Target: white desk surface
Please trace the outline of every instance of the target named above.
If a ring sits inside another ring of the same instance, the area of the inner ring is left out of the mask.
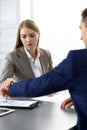
[[[70,97],[70,95],[68,91],[61,91],[63,92],[59,92],[53,96],[52,97],[46,96],[39,97],[33,98],[32,99],[44,101],[50,102],[54,102],[54,103],[58,104],[59,118],[60,119],[56,121],[60,124],[60,130],[66,130],[70,128],[75,125],[76,125],[77,118],[73,105],[70,109],[66,110],[61,110],[61,108],[60,107],[62,102],[69,97]]]
[[[60,107],[61,104],[63,100],[64,100],[70,96],[68,92],[68,91],[64,92],[61,92],[57,94],[56,94],[52,97],[45,96],[41,97],[33,98],[32,99],[44,101],[49,102],[53,102],[57,104],[58,104],[58,108],[56,110],[55,106],[53,110],[52,109],[53,113],[52,112],[53,116],[53,117],[57,117],[57,121],[56,118],[54,122],[53,121],[52,119],[52,124],[54,124],[53,127],[55,127],[54,126],[58,128],[58,130],[66,130],[70,128],[76,124],[77,119],[76,114],[73,106],[72,108],[71,108],[67,110],[62,110]],[[58,115],[54,115],[57,113],[54,111],[57,111]],[[1,96],[0,96],[1,99],[3,97]],[[52,128],[52,130],[55,129],[53,128]]]

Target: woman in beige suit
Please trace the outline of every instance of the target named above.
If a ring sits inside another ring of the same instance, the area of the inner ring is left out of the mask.
[[[8,78],[13,78],[15,81],[19,81],[28,78],[33,78],[38,77],[46,73],[52,69],[52,61],[50,52],[46,50],[39,48],[39,44],[40,32],[38,27],[35,23],[34,21],[30,20],[26,20],[20,23],[18,30],[16,43],[14,51],[9,53],[6,57],[6,62],[4,67],[2,71],[2,73],[0,77],[0,84]]]

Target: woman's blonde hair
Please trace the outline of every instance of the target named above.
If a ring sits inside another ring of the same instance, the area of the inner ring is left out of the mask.
[[[22,46],[23,46],[23,45],[20,38],[20,30],[24,27],[28,28],[33,30],[39,34],[40,34],[39,28],[38,27],[34,21],[32,20],[27,19],[27,20],[22,21],[19,26],[17,34],[16,44],[14,49],[16,49]],[[39,44],[39,40],[38,38],[38,42]]]

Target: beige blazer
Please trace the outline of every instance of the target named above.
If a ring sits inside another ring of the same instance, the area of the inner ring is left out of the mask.
[[[2,71],[2,73],[0,77],[0,83],[1,83],[8,78],[13,77],[15,81],[16,80],[17,81],[29,78],[35,78],[35,76],[32,69],[30,62],[25,52],[23,47],[21,47],[16,50],[10,53],[6,56],[6,60],[5,65]],[[51,70],[52,68],[52,60],[50,52],[46,50],[39,48],[40,50],[40,61],[43,73],[44,74]]]

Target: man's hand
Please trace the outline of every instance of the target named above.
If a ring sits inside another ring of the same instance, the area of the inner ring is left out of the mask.
[[[71,97],[67,99],[62,102],[61,107],[62,109],[69,108],[73,105]]]
[[[9,96],[9,88],[12,82],[13,84],[14,80],[11,78],[7,78],[2,84],[1,88],[0,89],[0,94],[4,95],[2,96],[6,98]]]
[[[48,94],[48,97],[52,97],[56,94],[54,93],[50,93],[52,94]]]

